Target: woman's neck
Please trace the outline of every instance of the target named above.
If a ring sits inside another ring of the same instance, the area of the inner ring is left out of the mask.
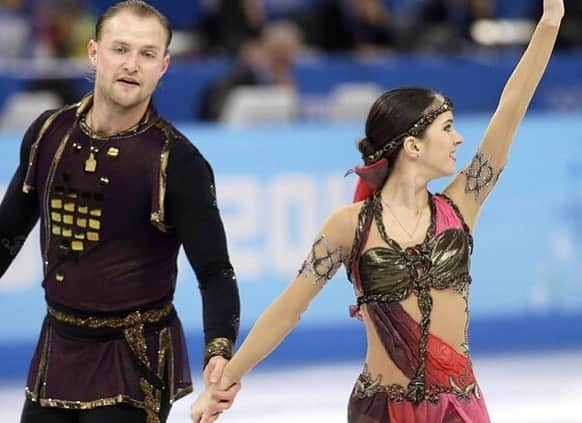
[[[381,190],[381,196],[383,200],[399,208],[405,208],[414,211],[422,209],[428,203],[428,194],[427,185],[428,181],[411,172],[406,172],[395,168],[384,185]]]

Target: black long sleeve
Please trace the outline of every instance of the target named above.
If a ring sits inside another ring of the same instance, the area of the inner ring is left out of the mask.
[[[0,204],[0,277],[2,277],[20,250],[24,242],[38,220],[39,216],[39,206],[36,194],[25,194],[22,189],[28,166],[30,148],[34,142],[42,124],[54,111],[50,110],[45,112],[33,122],[24,135],[21,147],[19,165]]]
[[[240,303],[236,278],[228,255],[225,231],[216,202],[214,175],[209,164],[192,144],[179,137],[172,143],[167,170],[167,186],[166,207],[169,224],[175,228],[191,265],[196,273],[202,297],[205,339],[207,344],[217,338],[227,338],[234,342],[238,334]]]

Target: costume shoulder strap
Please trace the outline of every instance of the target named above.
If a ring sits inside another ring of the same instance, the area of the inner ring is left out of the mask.
[[[44,136],[53,125],[59,116],[61,116],[68,111],[79,107],[81,103],[77,103],[72,105],[66,106],[53,112],[47,117],[35,136],[35,139],[30,148],[27,170],[22,189],[24,193],[28,194],[35,189],[34,179],[39,145]]]
[[[450,210],[449,214],[454,216],[458,221],[460,225],[466,233],[470,234],[470,229],[466,223],[462,214],[460,210],[454,201],[449,197],[446,194],[440,193],[434,195],[434,201],[439,202]],[[446,216],[439,215],[441,216],[437,216],[437,223],[439,223],[439,219],[441,222]],[[442,212],[442,207],[437,207],[437,213]],[[437,228],[437,233],[443,231]]]
[[[361,286],[359,274],[359,259],[364,245],[368,237],[373,217],[373,201],[374,195],[366,199],[362,206],[358,215],[357,223],[352,247],[348,261],[346,264],[346,269],[348,278],[355,286],[359,290]]]

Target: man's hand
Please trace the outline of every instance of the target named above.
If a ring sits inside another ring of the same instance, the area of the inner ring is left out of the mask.
[[[207,388],[211,385],[217,384],[220,380],[224,371],[225,366],[229,362],[224,357],[220,356],[213,356],[208,362],[204,370],[204,381]]]

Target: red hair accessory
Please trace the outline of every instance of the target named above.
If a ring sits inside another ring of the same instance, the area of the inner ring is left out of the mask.
[[[353,201],[355,203],[364,200],[373,195],[385,180],[388,173],[388,163],[387,159],[383,158],[369,165],[361,166],[357,166],[346,173],[346,176],[352,173],[356,173],[359,177],[354,194]]]

